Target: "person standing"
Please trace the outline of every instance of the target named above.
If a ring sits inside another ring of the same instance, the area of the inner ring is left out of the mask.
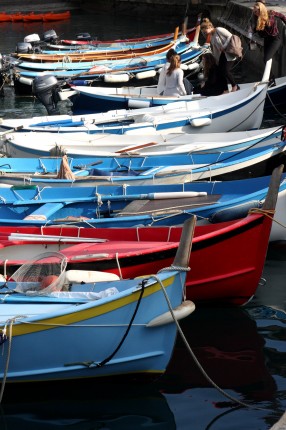
[[[184,71],[180,68],[181,62],[180,56],[177,54],[172,56],[170,60],[170,64],[166,72],[165,87],[163,92],[163,96],[182,96],[187,94],[184,83]]]
[[[172,48],[167,52],[166,57],[166,62],[163,66],[160,72],[157,88],[157,93],[158,95],[162,95],[165,87],[166,79],[166,73],[170,65],[170,61],[172,56],[177,54],[177,52]]]
[[[226,29],[222,27],[215,27],[212,23],[208,18],[204,18],[201,24],[201,31],[205,36],[210,38],[210,45],[217,64],[225,76],[227,80],[231,85],[232,91],[236,91],[240,88],[236,83],[234,78],[231,72],[231,69],[236,58],[233,54],[228,53],[226,49],[233,34]]]
[[[268,60],[272,58],[279,48],[281,44],[281,40],[277,23],[277,19],[281,19],[286,25],[286,16],[280,13],[273,10],[268,11],[265,5],[262,1],[257,1],[254,5],[253,9],[254,19],[253,25],[253,29],[258,35],[264,39],[263,58],[264,63],[266,64]],[[270,79],[274,80],[274,76],[271,71]]]
[[[194,90],[194,94],[198,93],[205,96],[215,96],[220,95],[224,93],[228,93],[228,86],[226,78],[216,63],[215,58],[212,53],[206,53],[202,55],[202,60],[203,70],[205,81]]]

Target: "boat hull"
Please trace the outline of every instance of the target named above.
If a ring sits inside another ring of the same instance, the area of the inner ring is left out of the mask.
[[[131,281],[115,281],[111,284],[105,282],[100,288],[120,287],[119,283],[127,283],[126,291],[120,290],[114,299],[110,297],[83,303],[78,299],[79,303],[69,303],[70,299],[57,299],[35,296],[21,303],[21,297],[11,298],[1,304],[1,324],[2,328],[9,318],[22,314],[8,327],[7,335],[12,341],[13,348],[10,356],[6,382],[21,382],[44,381],[104,377],[115,375],[147,373],[154,376],[164,372],[172,354],[176,336],[176,323],[147,328],[148,323],[157,316],[168,311],[168,306],[159,282],[153,279],[141,295],[140,286],[143,280]],[[183,277],[176,271],[159,277],[164,284],[173,309],[182,303]],[[0,363],[0,377],[3,381],[7,359],[6,354],[1,354]],[[92,287],[88,284],[82,290]]]
[[[239,306],[249,301],[256,291],[263,269],[271,227],[271,219],[264,215],[249,215],[244,219],[216,224],[196,226],[192,247],[192,252],[189,265],[192,270],[187,273],[186,288],[187,298],[196,303],[213,306],[225,304]],[[182,231],[182,227],[154,227],[91,229],[79,229],[67,226],[63,227],[52,226],[40,229],[35,227],[19,228],[2,227],[2,234],[8,234],[12,232],[49,235],[75,237],[81,238],[92,236],[96,239],[108,239],[107,243],[98,243],[94,245],[86,243],[72,245],[62,239],[52,245],[51,242],[42,244],[37,241],[28,248],[27,242],[16,241],[13,247],[13,240],[6,249],[0,250],[1,262],[6,261],[6,273],[11,274],[23,263],[23,259],[33,252],[36,254],[46,249],[58,250],[68,256],[68,268],[80,270],[102,270],[128,278],[136,276],[144,271],[148,273],[156,273],[159,269],[169,266],[173,259]],[[118,242],[113,245],[112,241],[121,241],[124,237],[125,243],[124,247]],[[16,255],[22,255],[22,259],[15,261]],[[2,262],[2,272],[4,267]]]

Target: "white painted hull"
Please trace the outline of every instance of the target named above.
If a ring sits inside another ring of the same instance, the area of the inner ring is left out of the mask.
[[[280,127],[267,128],[269,129],[222,133],[178,134],[172,133],[164,135],[157,134],[147,135],[116,135],[105,133],[98,135],[91,135],[84,133],[66,133],[57,134],[45,132],[16,132],[3,135],[0,144],[1,152],[10,157],[19,158],[51,156],[51,153],[58,154],[66,154],[74,158],[84,157],[117,156],[121,153],[124,152],[136,155],[140,154],[146,156],[172,154],[176,155],[186,153],[186,154],[205,151],[210,152],[218,152],[232,150],[236,150],[240,148],[254,145],[258,147],[275,143],[280,140]]]

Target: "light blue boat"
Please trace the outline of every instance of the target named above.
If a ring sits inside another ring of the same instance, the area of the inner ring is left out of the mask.
[[[186,276],[195,221],[193,219],[185,225],[184,235],[174,261],[174,266],[155,275],[146,275],[135,279],[121,280],[115,275],[92,272],[91,283],[83,282],[86,275],[83,271],[66,271],[66,259],[61,253],[50,253],[40,254],[38,258],[21,266],[13,275],[14,282],[8,282],[1,285],[0,318],[0,340],[2,352],[0,359],[0,378],[7,383],[60,380],[146,374],[155,376],[164,372],[172,355],[177,332],[177,326],[173,318],[179,320],[194,311],[195,305],[189,301],[183,301]],[[13,347],[8,356],[8,343],[12,343]],[[30,275],[31,265],[34,270],[32,279]],[[180,267],[180,272],[174,267]]]
[[[80,187],[115,184],[136,185],[169,184],[180,182],[190,182],[202,180],[227,179],[242,179],[245,175],[258,176],[271,174],[274,167],[285,159],[283,152],[286,147],[286,143],[280,140],[273,144],[260,147],[246,148],[236,151],[228,151],[217,153],[210,153],[206,152],[174,155],[174,154],[147,156],[117,155],[83,159],[69,159],[64,155],[61,165],[61,158],[38,158],[22,159],[4,158],[0,167],[0,185],[35,185],[43,187],[49,186],[55,187]]]

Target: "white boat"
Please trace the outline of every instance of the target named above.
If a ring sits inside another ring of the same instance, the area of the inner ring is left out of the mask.
[[[73,158],[92,158],[106,156],[119,156],[124,153],[135,157],[139,155],[146,156],[156,156],[188,154],[200,152],[219,153],[223,151],[230,151],[255,147],[259,147],[279,143],[280,139],[282,126],[264,129],[224,133],[208,133],[192,134],[178,133],[146,135],[115,135],[106,133],[90,135],[84,132],[72,133],[26,132],[5,132],[0,135],[0,150],[6,157],[21,158],[43,157],[67,155]]]
[[[178,97],[172,96],[163,96],[158,94],[157,85],[145,86],[122,86],[114,87],[82,85],[72,85],[70,90],[64,89],[60,91],[60,97],[64,100],[69,98],[72,103],[71,109],[74,114],[82,114],[106,111],[113,109],[118,109],[150,107],[159,106],[178,101]],[[268,87],[267,91],[267,95],[265,103],[267,110],[273,105],[279,108],[285,106],[286,78],[276,78],[276,85]],[[195,94],[191,95],[180,96],[179,101],[195,101],[202,96]],[[252,88],[252,83],[239,84],[241,89]]]
[[[28,118],[24,119],[12,119],[2,120],[1,127],[5,129],[13,129],[19,127],[24,131],[46,131],[59,133],[76,132],[85,132],[91,134],[98,133],[127,134],[125,133],[138,134],[154,133],[165,134],[176,132],[194,133],[239,131],[259,128],[262,123],[267,86],[272,60],[268,60],[262,81],[254,84],[250,87],[231,93],[188,102],[182,101],[170,103],[164,106],[131,110],[121,110],[95,114],[88,114],[84,116],[76,115],[60,115]]]

